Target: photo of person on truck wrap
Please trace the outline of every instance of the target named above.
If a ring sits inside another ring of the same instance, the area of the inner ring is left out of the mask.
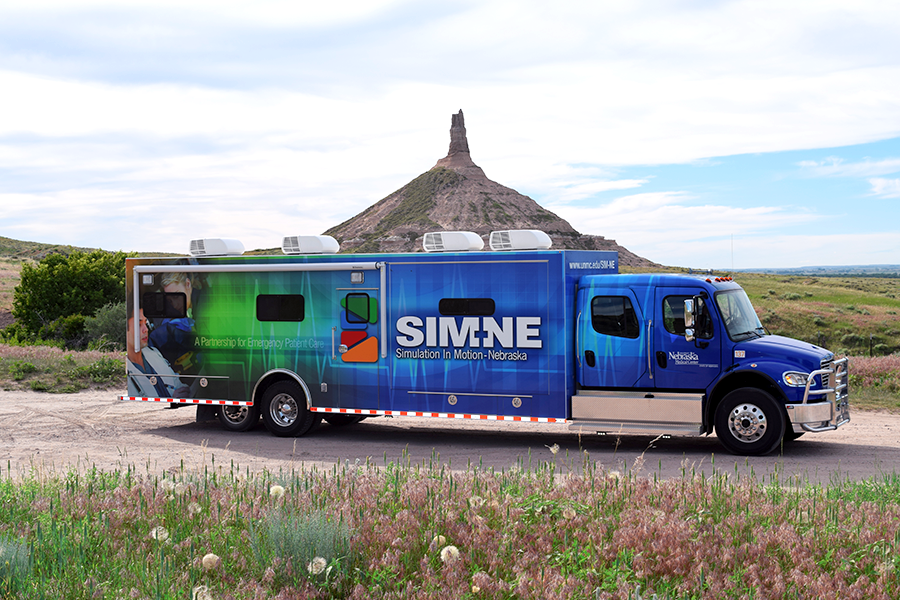
[[[148,346],[149,332],[142,308],[135,319],[132,303],[128,303],[127,332],[127,358],[126,363],[128,378],[127,388],[129,396],[172,398],[185,398],[190,392],[189,387],[182,383],[168,362],[157,349]],[[136,326],[140,328],[140,348],[135,348],[134,331]],[[156,375],[156,384],[151,383],[151,375]]]
[[[184,317],[155,319],[150,333],[148,345],[158,350],[178,374],[197,375],[202,367],[203,355],[195,350],[194,342],[196,335],[195,329],[194,308],[203,285],[202,281],[196,280],[186,273],[176,272],[161,275],[160,286],[166,294],[184,294],[186,303],[186,313]]]

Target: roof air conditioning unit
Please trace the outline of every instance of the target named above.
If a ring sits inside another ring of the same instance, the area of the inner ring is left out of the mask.
[[[484,245],[484,241],[477,233],[464,231],[458,231],[456,232],[433,232],[425,233],[423,241],[423,247],[426,252],[454,252],[477,251],[483,249]]]
[[[193,256],[237,256],[243,254],[244,250],[244,246],[240,241],[232,239],[211,238],[203,239],[191,240],[190,245],[190,254]]]
[[[503,231],[493,231],[490,235],[490,245],[491,249],[496,251],[519,250],[546,250],[550,248],[552,244],[552,240],[545,232],[538,230],[505,230]]]
[[[336,239],[330,236],[320,235],[322,236],[287,236],[283,238],[282,247],[283,254],[288,255],[313,254],[335,254],[339,252],[340,246]]]

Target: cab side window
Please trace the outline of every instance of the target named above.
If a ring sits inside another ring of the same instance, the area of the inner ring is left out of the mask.
[[[640,328],[636,314],[629,298],[620,296],[595,296],[591,302],[591,317],[593,329],[600,334],[634,339],[640,336]]]
[[[663,321],[665,329],[670,333],[681,336],[685,335],[684,309],[684,300],[693,297],[689,295],[666,296],[663,301]],[[712,325],[707,308],[703,314],[703,318],[699,321],[695,323],[695,338],[708,339],[712,338]]]

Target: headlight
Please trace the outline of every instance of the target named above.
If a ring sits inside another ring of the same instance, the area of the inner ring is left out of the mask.
[[[805,387],[808,379],[808,374],[799,372],[785,372],[783,375],[783,381],[787,386],[796,387]]]

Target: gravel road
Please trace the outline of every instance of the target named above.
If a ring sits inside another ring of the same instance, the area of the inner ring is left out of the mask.
[[[469,422],[422,418],[373,418],[349,427],[332,427],[324,423],[303,438],[275,438],[262,425],[246,434],[224,431],[217,422],[197,423],[193,406],[172,410],[159,405],[117,401],[121,391],[113,389],[60,395],[21,391],[0,391],[0,470],[23,476],[33,471],[61,473],[73,468],[111,470],[133,465],[140,474],[184,467],[192,470],[234,464],[252,471],[332,466],[342,462],[399,460],[406,451],[414,464],[437,457],[454,469],[465,469],[468,463],[501,469],[554,460],[562,473],[570,463],[580,470],[584,449],[607,469],[632,469],[639,457],[644,458],[641,473],[666,477],[679,476],[683,469],[710,474],[715,470],[751,474],[759,479],[796,477],[822,484],[833,478],[860,480],[900,471],[900,415],[854,411],[851,423],[837,431],[807,435],[783,448],[783,452],[765,457],[743,458],[727,454],[714,437],[677,437],[655,440],[646,436],[579,436],[562,425]],[[559,444],[560,452],[553,456],[548,447]]]

